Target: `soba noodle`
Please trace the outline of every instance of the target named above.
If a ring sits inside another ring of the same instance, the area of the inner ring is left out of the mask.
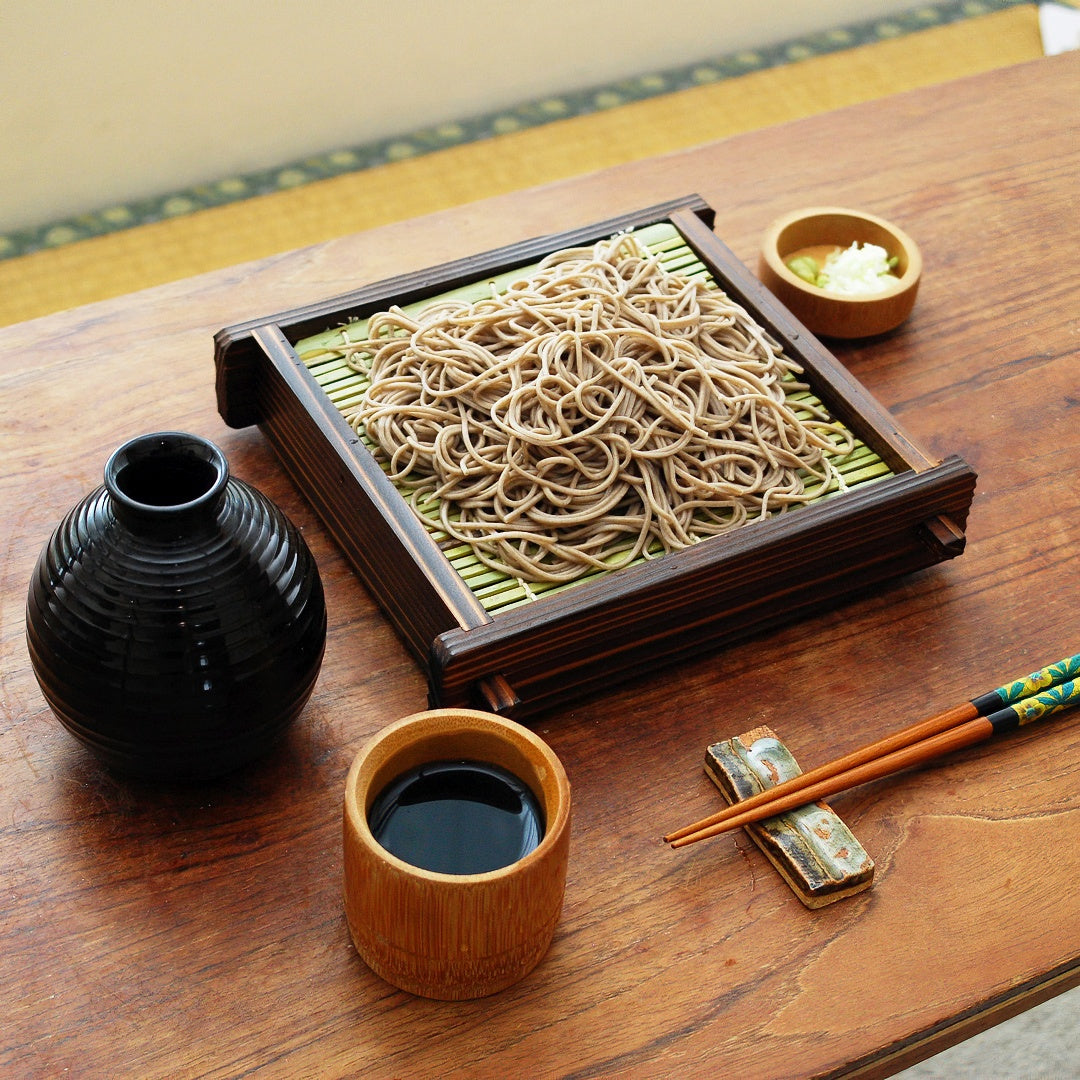
[[[433,303],[413,318],[396,307],[370,318],[367,339],[349,347],[349,363],[371,380],[350,421],[359,433],[366,433],[393,478],[420,516],[471,548],[484,564],[527,581],[566,582],[595,569],[622,566],[642,555],[678,550],[766,514],[803,504],[840,479],[830,459],[851,449],[849,436],[819,412],[802,419],[787,402],[782,382],[800,371],[745,311],[716,288],[665,271],[629,234],[594,246],[557,252],[504,293],[480,300]]]

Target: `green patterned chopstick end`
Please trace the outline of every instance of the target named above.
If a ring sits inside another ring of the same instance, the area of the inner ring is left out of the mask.
[[[1075,654],[1023,677],[1010,681],[997,689],[973,701],[981,714],[986,715],[1005,706],[1009,706],[1037,694],[1042,690],[1062,683],[1080,676],[1080,654]]]
[[[995,734],[1013,729],[1054,714],[1067,708],[1080,704],[1080,682],[1070,680],[1050,687],[992,714],[987,718],[993,726]]]

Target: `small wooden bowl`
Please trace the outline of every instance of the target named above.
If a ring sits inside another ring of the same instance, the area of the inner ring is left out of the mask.
[[[351,937],[361,957],[375,973],[400,989],[424,997],[452,1000],[480,997],[504,989],[528,974],[547,952],[562,910],[570,836],[570,787],[564,769],[550,748],[526,727],[491,714],[467,709],[441,709],[415,714],[388,726],[368,743],[355,758],[347,778],[344,805],[344,902]],[[539,846],[518,861],[494,871],[472,874],[447,874],[426,870],[402,861],[379,844],[369,827],[368,812],[377,795],[394,779],[420,764],[450,759],[483,761],[510,771],[532,789],[544,813],[545,831]]]
[[[922,270],[922,256],[912,239],[889,222],[869,213],[833,207],[818,207],[793,212],[774,221],[764,233],[759,260],[758,275],[765,286],[815,335],[848,339],[867,337],[887,332],[904,322],[914,306]],[[855,242],[877,244],[897,259],[895,279],[885,291],[864,298],[837,296],[799,277],[785,265],[793,255],[808,250],[821,258],[834,247],[846,248]]]

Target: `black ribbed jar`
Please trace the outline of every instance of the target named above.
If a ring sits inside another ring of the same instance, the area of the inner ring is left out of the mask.
[[[312,692],[322,661],[326,632],[325,602],[318,569],[302,536],[274,504],[251,486],[231,476],[222,450],[204,438],[181,432],[163,432],[137,437],[118,448],[105,465],[104,484],[81,500],[62,520],[41,553],[29,587],[26,620],[29,655],[44,697],[63,725],[109,765],[127,774],[182,779],[211,778],[244,765],[267,751],[299,714]]]

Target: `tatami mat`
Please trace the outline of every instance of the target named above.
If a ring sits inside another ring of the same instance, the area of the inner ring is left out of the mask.
[[[21,237],[2,237],[0,267],[0,326],[480,198],[698,144],[740,132],[1041,56],[1036,5],[999,1],[923,5],[900,18],[845,28],[763,52],[735,54],[677,72],[648,73],[622,85],[526,104],[489,117],[406,136],[377,147],[338,151],[321,160],[284,166],[271,176],[227,178],[197,191],[174,193],[143,207],[115,207]]]

